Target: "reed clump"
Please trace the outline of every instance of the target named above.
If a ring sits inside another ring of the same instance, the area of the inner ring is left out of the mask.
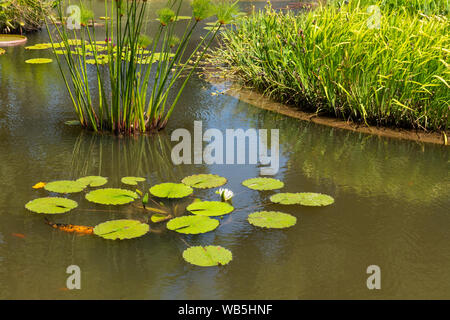
[[[379,26],[370,18],[373,14],[363,2],[350,0],[348,4],[321,6],[312,11],[296,14],[292,12],[277,12],[268,5],[264,11],[254,12],[236,22],[236,28],[225,30],[220,37],[220,44],[208,60],[228,73],[232,74],[245,83],[279,101],[297,106],[304,110],[322,113],[369,124],[428,130],[448,130],[450,102],[449,55],[449,17],[440,14],[441,8],[428,16],[421,11],[413,12],[410,7],[399,6],[394,9],[386,4],[380,4]]]
[[[175,27],[183,0],[168,0],[166,7],[157,11],[158,27],[150,29],[150,12],[147,1],[131,0],[118,0],[110,2],[105,0],[105,16],[110,18],[105,23],[103,40],[99,40],[92,15],[86,14],[86,18],[74,29],[72,20],[58,25],[53,19],[53,26],[46,24],[54,53],[78,120],[82,126],[95,131],[110,131],[116,134],[128,134],[158,131],[165,127],[177,104],[181,102],[181,95],[187,83],[223,24],[229,23],[237,13],[237,4],[224,0],[217,3],[210,0],[192,0],[192,17],[187,21],[180,35]],[[219,22],[201,39],[193,43],[191,40],[194,30],[199,27],[199,22],[214,15]],[[57,8],[59,21],[65,21],[64,8],[59,4]],[[228,8],[226,14],[216,9],[221,6]],[[193,50],[187,47],[193,45]]]

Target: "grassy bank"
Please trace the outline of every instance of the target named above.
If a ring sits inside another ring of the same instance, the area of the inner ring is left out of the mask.
[[[277,12],[268,7],[262,12],[255,12],[239,21],[234,30],[229,30],[222,34],[220,45],[211,56],[210,62],[223,67],[227,74],[231,73],[250,86],[259,90],[279,101],[297,106],[303,110],[324,113],[351,120],[371,124],[430,130],[448,130],[450,101],[449,56],[449,22],[439,1],[417,2],[417,5],[436,5],[429,15],[425,15],[423,10],[415,11],[414,1],[408,2],[408,6],[402,6],[400,0],[385,0],[379,3],[380,19],[377,26],[376,11],[367,11],[369,2],[350,1],[347,5],[338,1],[310,12],[295,14],[291,12]],[[394,2],[399,4],[396,8]]]
[[[39,30],[42,27],[44,15],[49,12],[55,1],[53,0],[0,0],[0,33],[20,33]]]

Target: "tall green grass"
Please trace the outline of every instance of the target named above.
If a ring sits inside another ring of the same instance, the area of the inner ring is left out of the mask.
[[[214,50],[209,62],[222,66],[227,73],[232,73],[244,82],[279,101],[295,105],[304,110],[329,114],[348,119],[372,124],[431,130],[447,130],[449,125],[450,92],[449,45],[449,22],[447,16],[412,13],[402,7],[392,10],[382,10],[379,29],[369,27],[368,18],[373,14],[367,12],[367,7],[356,1],[350,1],[349,5],[320,7],[313,11],[299,14],[275,12],[270,6],[261,12],[255,12],[239,21],[234,30],[226,30],[222,33],[220,46]]]
[[[131,134],[137,132],[159,131],[165,127],[178,102],[187,83],[222,25],[230,22],[237,11],[236,3],[222,1],[217,5],[208,0],[192,0],[192,18],[188,21],[180,38],[174,32],[183,0],[169,0],[167,6],[157,11],[159,23],[151,39],[146,33],[148,17],[147,1],[131,0],[118,0],[109,2],[105,0],[105,16],[110,18],[105,25],[106,41],[98,41],[95,27],[90,29],[87,25],[94,25],[94,21],[83,21],[80,30],[71,30],[68,23],[54,24],[54,32],[47,23],[47,29],[64,82],[81,125],[95,131],[111,131],[117,134]],[[186,50],[192,35],[200,21],[215,15],[218,21],[213,29],[197,42],[193,50]],[[60,3],[58,7],[59,20],[64,21],[64,9]],[[57,53],[63,49],[62,59]],[[226,12],[217,9],[222,7],[227,8]],[[74,51],[74,45],[78,45],[78,51]]]
[[[0,0],[0,33],[21,33],[39,30],[43,23],[43,18],[49,13],[51,8],[54,4],[54,0]]]

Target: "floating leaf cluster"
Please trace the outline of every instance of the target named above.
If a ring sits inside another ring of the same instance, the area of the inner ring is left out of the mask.
[[[33,188],[66,195],[85,191],[88,187],[98,189],[86,190],[85,199],[91,202],[104,205],[121,205],[130,204],[140,197],[143,207],[135,206],[153,213],[147,223],[143,221],[127,219],[121,219],[102,222],[94,227],[52,223],[47,220],[46,223],[56,229],[67,232],[86,234],[92,234],[110,240],[119,240],[137,238],[151,232],[150,223],[165,223],[168,230],[183,234],[200,234],[210,232],[219,227],[220,221],[216,218],[233,213],[234,207],[226,201],[212,201],[196,199],[186,207],[186,211],[193,215],[176,216],[177,204],[171,212],[169,208],[158,200],[150,199],[161,208],[148,206],[149,202],[149,194],[157,198],[166,198],[176,202],[180,199],[191,196],[195,188],[200,189],[215,188],[226,183],[227,179],[218,175],[210,174],[197,174],[186,177],[179,183],[168,182],[157,184],[149,188],[149,192],[144,192],[138,189],[134,191],[120,188],[97,188],[108,183],[108,178],[101,176],[87,176],[72,180],[64,180],[36,183]],[[198,266],[219,266],[228,264],[232,259],[232,252],[222,247],[209,245],[190,247],[183,252],[183,259],[189,263]],[[277,211],[258,211],[248,215],[247,220],[251,225],[262,228],[279,229],[291,227],[297,224],[297,218],[293,215]],[[334,199],[328,195],[317,193],[301,192],[303,193],[277,193],[270,196],[271,203],[284,204],[297,204],[305,206],[326,206],[334,203]],[[78,207],[78,202],[62,197],[42,197],[30,201],[24,206],[30,211],[35,213],[56,214],[67,212]],[[261,191],[280,189],[285,186],[282,181],[271,178],[258,177],[245,180],[241,183],[250,189]],[[146,181],[145,177],[127,176],[120,179],[124,185],[134,186]],[[232,194],[231,190],[221,188],[215,191],[222,195],[227,191]]]

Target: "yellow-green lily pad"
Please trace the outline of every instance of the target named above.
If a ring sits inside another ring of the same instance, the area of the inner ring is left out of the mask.
[[[224,202],[216,201],[195,201],[185,208],[192,213],[196,215],[207,216],[220,216],[231,213],[234,209],[233,206],[228,203]]]
[[[260,178],[254,178],[248,179],[242,182],[243,185],[251,189],[256,190],[273,190],[282,188],[284,185],[284,183],[278,179],[270,178],[258,177]]]
[[[86,185],[80,182],[72,180],[61,180],[59,181],[55,181],[47,183],[44,187],[44,189],[51,192],[60,193],[75,193],[83,191],[86,187]]]
[[[97,187],[105,185],[108,181],[109,180],[105,177],[99,176],[85,176],[87,177],[83,177],[76,180],[77,181],[85,185],[86,186],[93,187]]]
[[[275,211],[262,211],[260,212],[256,212],[252,213],[248,216],[248,220],[250,224],[260,227],[265,228],[285,228],[290,227],[296,224],[297,218],[289,214],[284,213]]]
[[[123,177],[121,180],[122,183],[129,185],[137,185],[139,181],[140,182],[146,181],[146,178],[141,177],[137,177],[129,176],[127,177]]]
[[[54,214],[58,214],[67,212],[77,207],[79,205],[74,200],[58,197],[45,197],[43,198],[38,198],[30,201],[25,205],[26,209],[36,213]]]
[[[29,59],[25,61],[25,63],[32,64],[43,64],[50,63],[54,60],[47,58],[35,58],[33,59]]]
[[[231,251],[220,246],[193,246],[195,247],[190,247],[183,252],[183,259],[189,263],[195,265],[204,267],[225,265],[232,261],[232,255]]]
[[[116,188],[104,188],[102,189],[93,190],[86,195],[86,199],[89,201],[100,204],[113,205],[120,205],[127,204],[132,202],[138,198],[138,194],[132,191],[124,189]]]
[[[181,183],[161,183],[163,184],[158,184],[154,186],[149,189],[150,193],[155,196],[161,198],[181,198],[186,197],[193,193],[193,189],[192,188]]]
[[[270,197],[270,200],[275,203],[286,204],[298,204],[306,206],[325,206],[330,205],[335,202],[331,196],[319,193],[278,193]]]
[[[218,175],[212,174],[195,174],[197,175],[192,175],[184,178],[183,180],[182,178],[182,183],[195,188],[205,189],[206,188],[213,188],[218,187],[224,185],[227,181],[227,179]]]
[[[126,239],[130,239],[140,237],[146,234],[149,230],[149,225],[136,220],[118,219],[120,220],[114,220],[108,221],[101,223],[94,227],[94,234],[101,237],[105,239],[114,240],[119,239],[121,240]]]
[[[187,234],[196,234],[205,233],[213,230],[217,228],[219,224],[219,221],[205,216],[193,215],[195,216],[184,216],[175,218],[171,220],[167,224],[167,229],[175,231],[180,233]]]

